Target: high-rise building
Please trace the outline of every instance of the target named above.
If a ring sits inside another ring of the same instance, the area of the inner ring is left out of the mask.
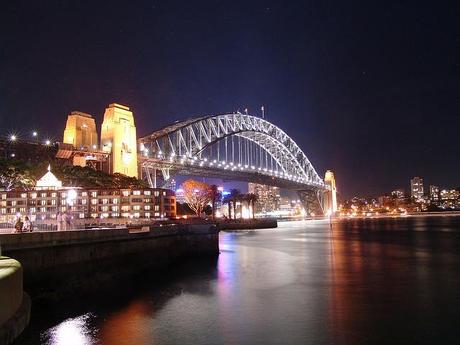
[[[438,202],[440,199],[440,192],[439,187],[434,185],[430,185],[429,188],[429,192],[430,200],[434,202]]]
[[[255,213],[266,213],[276,211],[280,208],[280,192],[278,187],[271,186],[254,183],[248,183],[248,192],[257,195],[258,199],[255,205],[255,210],[254,208]]]
[[[410,180],[411,188],[411,197],[416,200],[421,200],[424,194],[423,181],[423,179],[419,177],[415,177]]]
[[[138,178],[137,149],[136,129],[133,115],[129,107],[114,103],[105,109],[103,124],[101,130],[101,145],[103,150],[111,154],[109,165],[109,173],[118,173]]]
[[[324,182],[326,186],[328,188],[325,193],[324,198],[324,208],[325,212],[329,212],[333,213],[337,211],[338,207],[337,206],[337,198],[336,194],[337,192],[335,179],[334,174],[331,170],[327,170],[325,174],[325,177]]]

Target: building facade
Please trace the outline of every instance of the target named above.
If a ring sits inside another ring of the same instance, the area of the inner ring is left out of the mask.
[[[55,220],[58,213],[66,213],[74,218],[82,219],[95,218],[171,218],[176,216],[176,202],[174,192],[170,190],[156,188],[130,189],[95,189],[67,188],[63,189],[37,189],[29,191],[0,191],[0,222],[11,222],[18,216],[28,216],[32,221],[39,220]]]

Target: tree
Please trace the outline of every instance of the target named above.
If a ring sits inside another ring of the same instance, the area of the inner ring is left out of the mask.
[[[213,185],[210,186],[210,193],[212,204],[212,217],[213,221],[215,219],[216,203],[217,200],[221,199],[222,195],[221,191],[219,190],[217,186],[213,184]]]
[[[31,172],[30,165],[20,160],[12,160],[0,159],[0,187],[6,190],[10,190],[15,188],[24,189],[28,189],[32,188],[35,184],[35,179]]]
[[[258,200],[258,195],[257,195],[253,193],[249,193],[247,194],[246,194],[245,198],[248,202],[248,209],[250,206],[250,208],[252,212],[252,217],[254,220],[255,216],[255,202],[259,201]]]
[[[190,179],[187,179],[181,186],[184,192],[184,197],[186,202],[193,211],[198,215],[200,215],[207,204],[212,200],[211,189],[209,185],[203,182],[198,181]]]

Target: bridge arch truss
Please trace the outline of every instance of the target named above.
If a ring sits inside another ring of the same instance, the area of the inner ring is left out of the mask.
[[[305,154],[290,136],[278,127],[262,118],[239,113],[226,114],[202,117],[175,123],[138,140],[142,167],[147,170],[151,168],[161,169],[166,179],[169,178],[169,169],[185,172],[189,170],[206,172],[212,175],[226,176],[230,179],[237,176],[258,177],[270,182],[275,185],[287,182],[298,190],[313,189],[320,190],[324,189],[324,183]]]

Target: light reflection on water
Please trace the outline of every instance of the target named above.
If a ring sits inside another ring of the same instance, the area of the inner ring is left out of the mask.
[[[168,277],[154,277],[160,282],[164,278],[165,283],[159,287],[155,280],[147,291],[126,296],[120,305],[105,307],[89,304],[80,316],[69,318],[59,324],[59,317],[51,318],[57,327],[32,326],[19,344],[36,344],[37,332],[42,332],[42,344],[279,344],[427,344],[456,342],[456,323],[460,316],[460,217],[415,218],[409,217],[390,219],[355,219],[335,222],[331,233],[328,223],[323,221],[281,223],[277,230],[250,231],[238,233],[221,233],[220,240],[221,253],[216,261],[202,262],[187,261],[171,270]]]
[[[43,341],[51,345],[86,345],[93,344],[95,340],[92,333],[93,333],[89,326],[89,320],[92,316],[91,312],[77,317],[68,319],[56,326],[46,331],[42,336]]]

